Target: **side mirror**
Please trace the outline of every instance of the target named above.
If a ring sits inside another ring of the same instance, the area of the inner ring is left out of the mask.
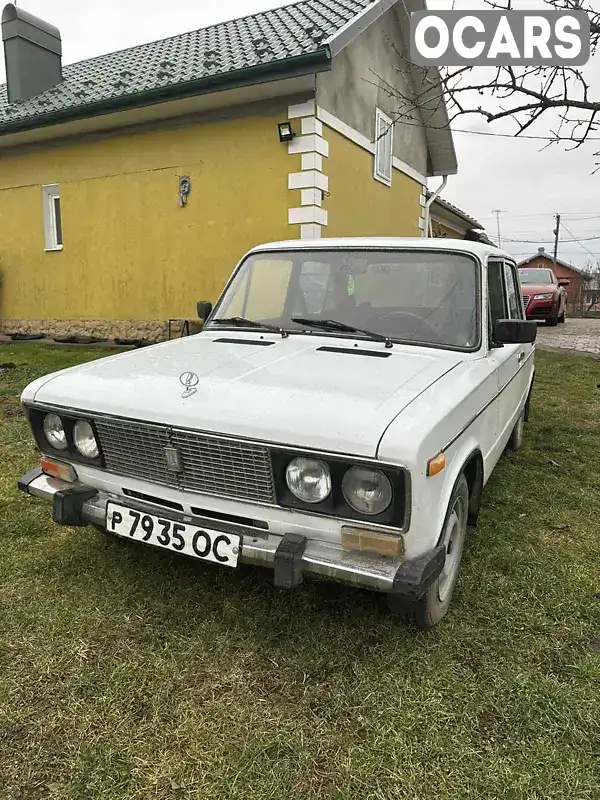
[[[566,287],[570,285],[570,280],[566,279],[559,279],[558,282],[558,286],[561,287]]]
[[[211,301],[197,301],[197,314],[199,318],[204,321],[208,318],[211,312],[213,307]]]
[[[535,341],[537,333],[537,323],[534,321],[529,321],[518,319],[502,319],[495,322],[493,329],[493,341],[497,344],[529,344]]]

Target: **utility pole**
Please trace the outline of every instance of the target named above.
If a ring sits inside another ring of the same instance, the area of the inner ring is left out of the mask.
[[[498,248],[499,247],[500,249],[502,244],[501,242],[500,227],[500,214],[502,213],[506,213],[505,211],[498,209],[494,209],[493,208],[492,213],[496,215],[497,221]]]
[[[553,232],[555,237],[554,250],[553,263],[554,271],[556,274],[557,260],[558,250],[560,229],[560,225],[561,215],[557,213],[555,216],[556,223],[556,227]]]

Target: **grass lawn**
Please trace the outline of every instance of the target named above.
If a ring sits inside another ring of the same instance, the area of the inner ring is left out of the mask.
[[[17,345],[0,347],[0,362],[13,361],[19,368],[0,374],[0,794],[1,800],[93,800],[174,799],[397,798],[403,800],[482,798],[600,798],[600,389],[600,362],[538,351],[536,391],[523,451],[505,455],[487,487],[479,530],[470,540],[451,613],[434,632],[422,635],[389,619],[383,599],[371,593],[325,584],[307,584],[292,595],[272,589],[269,573],[242,567],[234,574],[144,547],[109,539],[91,529],[65,529],[52,524],[48,506],[17,493],[16,478],[36,464],[37,456],[17,402],[18,391],[34,376],[102,355],[103,351]]]

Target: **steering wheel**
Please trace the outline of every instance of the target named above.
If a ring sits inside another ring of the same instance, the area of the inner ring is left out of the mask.
[[[373,322],[377,320],[383,320],[396,317],[405,317],[415,321],[429,332],[437,335],[439,332],[435,325],[427,319],[413,312],[398,310],[397,311],[387,312],[370,317],[366,324],[368,327]]]

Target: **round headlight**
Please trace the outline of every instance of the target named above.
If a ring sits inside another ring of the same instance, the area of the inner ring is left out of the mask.
[[[388,508],[392,501],[392,488],[389,480],[385,474],[378,470],[362,467],[353,467],[345,474],[342,484],[343,495],[350,506],[356,511],[361,514],[372,516],[380,514]]]
[[[78,420],[75,424],[73,434],[75,446],[79,453],[86,458],[93,459],[97,458],[99,454],[99,450],[92,426],[86,420]]]
[[[68,446],[67,438],[61,418],[57,414],[51,413],[45,416],[43,423],[43,429],[46,438],[51,447],[57,450],[65,450]]]
[[[331,494],[331,477],[328,465],[320,460],[297,458],[290,462],[286,470],[286,481],[291,492],[301,501],[313,504],[324,501]]]

